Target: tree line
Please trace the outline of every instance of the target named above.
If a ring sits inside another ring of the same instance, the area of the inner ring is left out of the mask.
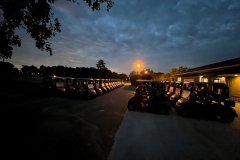
[[[119,74],[115,72],[113,72],[105,67],[105,64],[103,60],[101,60],[95,65],[98,67],[77,67],[75,68],[58,65],[59,66],[47,66],[41,65],[39,68],[33,65],[31,66],[26,65],[22,65],[21,69],[19,70],[16,68],[14,68],[14,65],[8,62],[0,62],[0,75],[3,76],[18,76],[16,75],[25,76],[55,76],[67,77],[88,78],[94,78],[115,79],[126,79],[127,75],[123,73]]]
[[[174,68],[170,69],[170,71],[166,73],[158,72],[154,72],[153,70],[149,69],[143,70],[140,72],[134,71],[130,72],[130,80],[132,85],[136,85],[136,79],[138,79],[149,80],[154,79],[162,81],[177,81],[177,74],[183,73],[187,71],[189,68],[181,66],[178,68]]]

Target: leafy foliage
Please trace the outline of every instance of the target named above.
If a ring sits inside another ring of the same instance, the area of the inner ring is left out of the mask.
[[[21,47],[21,40],[19,36],[14,32],[18,28],[24,28],[27,32],[35,41],[35,45],[39,50],[50,52],[50,55],[52,55],[51,43],[49,41],[50,38],[55,36],[57,33],[61,32],[60,25],[58,18],[54,18],[52,11],[52,6],[56,0],[1,0],[0,3],[0,45],[1,43],[0,52],[0,59],[4,58],[6,59],[11,58],[13,46]],[[111,7],[115,3],[110,0],[82,0],[87,3],[89,7],[91,7],[93,11],[100,10],[101,3],[107,3],[107,8],[108,12]],[[73,3],[77,3],[76,0],[65,0]]]
[[[160,72],[154,72],[154,71],[150,69],[147,69],[142,71],[141,70],[140,74],[142,77],[146,77],[143,79],[157,79],[164,73]]]
[[[173,68],[167,73],[162,74],[159,78],[160,80],[165,81],[170,81],[175,80],[175,82],[177,78],[177,74],[183,73],[187,71],[189,69],[186,67],[181,66],[178,68]]]

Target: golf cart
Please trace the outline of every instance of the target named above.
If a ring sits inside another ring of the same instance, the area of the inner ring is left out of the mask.
[[[175,107],[177,101],[180,99],[184,89],[185,91],[187,87],[189,83],[190,82],[185,82],[183,83],[178,83],[180,84],[176,86],[175,92],[170,98],[169,102],[172,107]]]
[[[147,107],[150,112],[157,112],[161,114],[168,114],[169,112],[170,107],[168,103],[163,100],[165,98],[161,98],[164,97],[161,95],[162,91],[161,90],[164,90],[164,86],[161,81],[145,80],[136,80],[139,84],[136,89],[133,96],[129,99],[128,104],[128,109],[130,110],[134,110],[138,107]],[[151,83],[159,83],[158,85],[162,87],[158,90],[154,90],[149,84]]]
[[[71,93],[75,91],[75,89],[73,85],[74,79],[74,78],[67,77],[63,79],[65,79],[65,87],[67,92],[71,92]]]
[[[58,92],[62,93],[66,91],[64,83],[65,81],[65,79],[61,77],[51,76],[44,76],[42,81],[42,85],[45,90],[48,90],[49,93],[49,91],[52,92]]]
[[[171,81],[169,85],[170,85],[169,88],[169,89],[165,96],[166,101],[169,101],[170,97],[174,94],[176,86],[176,83],[173,81]]]
[[[103,93],[102,89],[101,89],[99,84],[99,80],[92,80],[91,82],[93,85],[95,90],[98,95],[102,95]]]
[[[235,106],[235,101],[228,100],[229,96],[229,89],[227,85],[223,83],[206,83],[204,84],[199,82],[194,84],[194,92],[192,92],[192,95],[188,97],[189,98],[184,101],[183,99],[178,100],[177,104],[176,105],[176,109],[183,117],[196,116],[214,117],[218,116],[221,120],[225,122],[230,123],[234,121],[235,117],[237,117],[236,111],[232,108]]]
[[[97,95],[97,94],[94,88],[93,79],[87,78],[81,78],[81,81],[83,88],[84,95],[83,96],[87,99],[95,98]]]

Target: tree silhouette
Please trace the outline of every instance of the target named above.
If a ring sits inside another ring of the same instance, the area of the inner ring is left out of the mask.
[[[97,63],[96,65],[97,69],[102,69],[107,70],[107,67],[106,69],[105,64],[106,64],[101,58]]]
[[[57,18],[53,18],[52,6],[56,0],[1,0],[0,3],[0,45],[1,43],[0,52],[0,59],[4,58],[6,59],[11,58],[13,46],[21,47],[21,40],[19,36],[15,32],[16,29],[21,27],[26,30],[29,35],[35,40],[35,45],[38,49],[47,51],[52,55],[51,43],[49,41],[50,38],[55,36],[57,33],[61,32],[60,27],[61,26]],[[106,3],[108,12],[111,7],[115,3],[110,0],[84,0],[93,11],[100,10],[101,3]],[[76,0],[64,0],[70,2],[77,3]]]
[[[16,68],[14,68],[14,65],[8,62],[0,62],[0,76],[6,76],[15,75],[19,75],[19,70]]]
[[[130,77],[134,75],[137,75],[137,72],[133,70],[134,71],[131,71],[129,75]]]
[[[37,75],[39,73],[39,69],[35,66],[31,65],[33,66],[22,65],[21,71],[22,75]]]
[[[170,81],[178,79],[177,78],[177,76],[175,75],[186,72],[188,69],[187,67],[180,66],[179,68],[175,68],[169,69],[171,70],[167,73],[162,74],[159,79],[165,81]]]

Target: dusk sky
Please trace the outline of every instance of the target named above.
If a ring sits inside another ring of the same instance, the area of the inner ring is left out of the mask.
[[[35,46],[34,41],[27,35],[25,30],[19,30],[22,41],[22,47],[14,47],[12,59],[6,61],[13,63],[15,65],[55,66],[60,65],[71,67],[96,67],[97,60],[102,59],[106,62],[106,67],[115,72],[128,74],[134,69],[133,64],[140,59],[144,65],[141,70],[149,68],[157,72],[167,72],[174,67],[184,66],[192,68],[229,59],[240,57],[240,1],[234,0],[113,0],[115,3],[108,13],[106,10],[106,4],[103,4],[100,11],[92,11],[84,1],[78,0],[80,5],[63,1],[57,1],[53,6],[54,17],[59,18],[62,31],[49,41],[52,43],[53,55],[51,56],[47,52],[38,50]]]

